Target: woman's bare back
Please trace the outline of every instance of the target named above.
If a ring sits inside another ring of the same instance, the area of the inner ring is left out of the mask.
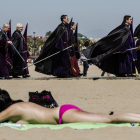
[[[0,114],[0,122],[5,120],[1,119],[6,116],[7,116],[7,119],[12,121],[16,123],[17,122],[21,122],[33,124],[57,124],[57,122],[59,118],[58,113],[59,115],[59,107],[55,109],[52,109],[46,108],[36,104],[28,102],[26,103],[20,102],[22,103],[17,103],[11,106],[1,113]]]

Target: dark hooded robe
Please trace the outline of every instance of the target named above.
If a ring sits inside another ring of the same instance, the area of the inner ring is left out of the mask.
[[[23,54],[22,52],[23,56],[24,61],[25,59],[24,63],[24,67],[28,67],[27,66],[27,61],[30,55],[29,54],[27,43],[27,31],[28,25],[27,23],[23,36]],[[29,73],[29,72],[28,68],[26,68],[24,71],[26,77]]]
[[[103,70],[103,71],[117,75],[122,74],[130,74],[135,73],[135,65],[133,59],[133,52],[131,51],[124,52],[128,49],[132,48],[132,37],[131,32],[129,26],[128,26],[123,23],[121,25],[112,31],[105,37],[100,40],[90,47],[84,51],[83,52],[85,56],[89,59],[91,59],[93,64],[94,64]]]
[[[13,64],[12,75],[14,76],[18,76],[22,75],[23,76],[29,73],[26,73],[26,70],[22,69],[26,66],[25,65],[24,63],[27,63],[25,59],[25,62],[23,62],[23,61],[17,53],[13,50]],[[12,41],[17,50],[21,55],[23,58],[23,53],[28,50],[24,47],[26,47],[26,43],[20,31],[17,30],[13,33],[12,37]]]
[[[75,76],[73,77],[78,76],[79,76],[79,74],[80,70],[78,65],[78,61],[77,61],[80,57],[78,45],[78,39],[77,34],[78,24],[76,27],[75,33],[74,35],[73,30],[71,30],[69,42],[69,46],[74,46],[68,50],[70,50],[70,54],[71,68],[71,72],[72,76]]]
[[[78,25],[77,23],[75,33],[73,33],[73,30],[71,30],[69,42],[69,46],[74,45],[74,47],[70,48],[70,55],[71,57],[76,56],[76,59],[80,59],[80,54],[78,46],[78,38],[77,34],[78,30]]]
[[[8,64],[7,58],[8,52],[7,39],[3,33],[4,32],[0,31],[0,77],[4,78],[8,78],[9,77]]]
[[[69,46],[72,46],[72,44],[75,44],[75,39],[74,35],[73,30],[71,30],[69,42]],[[74,47],[73,47],[69,49],[70,51],[70,55],[71,57],[75,56],[75,51]]]
[[[134,32],[134,37],[137,37],[140,41],[140,23],[136,28]]]
[[[139,47],[140,45],[140,23],[136,28],[134,33],[134,37],[137,37],[139,39],[136,43],[136,47]],[[136,67],[138,71],[139,74],[140,72],[140,49],[138,49],[137,52],[137,59],[135,63],[136,65]]]
[[[36,64],[34,65],[36,66],[35,71],[49,75],[51,75],[61,77],[68,77],[70,74],[70,58],[69,49],[65,50],[60,53],[43,61]],[[65,24],[61,23],[54,31],[47,40],[44,45],[41,51],[39,56],[36,60],[35,62],[37,62],[57,52],[67,48],[68,46],[69,36],[67,26]]]
[[[8,44],[7,43],[8,47],[8,51],[7,58],[8,64],[9,76],[12,76],[12,73],[11,72],[13,68],[13,52],[12,45]],[[7,33],[8,38],[11,40],[12,40],[11,31],[11,20],[9,21],[10,29]]]
[[[74,32],[74,36],[75,40],[74,38],[75,48],[74,46],[75,51],[75,55],[77,60],[80,59],[81,56],[80,55],[79,47],[78,40],[78,24],[77,22],[75,33]]]

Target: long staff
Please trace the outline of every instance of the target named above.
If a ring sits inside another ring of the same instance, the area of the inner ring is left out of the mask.
[[[12,43],[12,46],[17,53],[23,61],[25,61],[16,48]],[[10,40],[3,30],[0,28],[3,34],[4,34],[8,41],[10,41]]]
[[[43,61],[51,57],[56,55],[57,54],[61,53],[61,52],[73,47],[74,46],[69,46],[71,47],[68,47],[64,49],[53,54],[43,59],[41,59],[41,60],[34,63],[24,68],[25,69],[32,66],[33,65],[34,65]]]

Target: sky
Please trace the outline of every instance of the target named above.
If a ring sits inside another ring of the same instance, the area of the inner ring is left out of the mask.
[[[33,35],[33,32],[36,32],[36,36],[45,36],[46,31],[53,31],[61,22],[59,17],[63,14],[69,15],[68,16],[70,20],[73,16],[73,21],[79,25],[78,32],[83,34],[88,37],[96,38],[100,38],[106,35],[113,29],[121,24],[123,19],[124,15],[131,15],[134,19],[134,29],[139,23],[140,25],[140,13],[139,15],[140,0],[105,0],[50,0],[0,0],[0,28],[5,23],[9,22],[10,18],[12,22],[12,33],[16,28],[16,24],[18,23],[22,23],[24,28],[28,22],[29,26],[28,31],[28,35]]]

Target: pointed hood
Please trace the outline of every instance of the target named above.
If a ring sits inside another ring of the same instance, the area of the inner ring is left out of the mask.
[[[12,68],[13,62],[13,55],[12,57],[13,53],[13,50],[11,45],[8,45],[7,58],[7,60],[11,68]],[[11,40],[12,40],[11,31],[11,20],[9,21],[10,29],[7,33],[8,38]]]
[[[28,24],[27,22],[25,30],[23,35],[25,39],[25,42],[27,42],[27,34]]]
[[[78,22],[76,25],[75,34],[74,35],[76,47],[74,47],[76,53],[74,54],[76,55],[76,59],[80,59],[80,55],[78,41]]]
[[[68,36],[70,39],[71,30],[71,26],[73,18],[71,18],[71,20],[68,26]]]
[[[78,43],[78,23],[76,24],[75,35],[74,33],[75,39],[75,43]]]
[[[8,38],[11,40],[12,39],[11,32],[11,20],[9,21],[10,29],[7,33]]]
[[[132,24],[130,26],[131,36],[132,34],[133,46],[131,47],[135,48],[136,47],[134,38],[133,25],[133,17],[132,19]],[[137,59],[137,51],[135,50],[133,50],[133,55],[134,59]]]
[[[134,37],[133,28],[133,17],[132,19],[132,24],[130,25],[130,29],[132,37]]]

